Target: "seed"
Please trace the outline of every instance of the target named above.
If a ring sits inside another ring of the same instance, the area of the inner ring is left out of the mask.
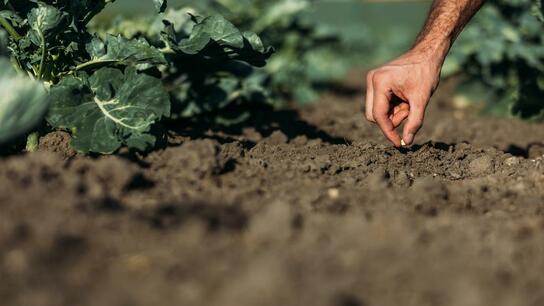
[[[404,140],[401,140],[401,146],[406,146],[406,142],[405,144]]]
[[[328,196],[332,199],[337,199],[339,197],[340,193],[339,189],[335,188],[332,188],[328,190]]]

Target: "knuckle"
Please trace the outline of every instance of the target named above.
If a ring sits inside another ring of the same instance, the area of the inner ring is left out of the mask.
[[[414,132],[416,132],[422,127],[423,123],[423,118],[418,118],[420,117],[413,119],[407,127],[410,130]]]
[[[418,88],[412,88],[412,90],[408,91],[407,96],[413,106],[420,108],[424,107],[428,102],[431,96],[431,95],[430,91],[424,90],[422,90]]]
[[[382,70],[374,72],[374,73],[372,77],[372,81],[376,87],[385,87],[388,82],[389,76],[388,72],[386,71],[385,71]]]

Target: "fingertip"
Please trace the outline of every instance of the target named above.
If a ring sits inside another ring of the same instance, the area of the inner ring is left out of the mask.
[[[376,119],[376,123],[379,127],[386,138],[397,147],[400,147],[401,139],[400,135],[396,132],[395,128],[392,121],[385,115],[379,116],[381,115],[374,114],[374,118]]]
[[[408,117],[408,121],[405,126],[403,132],[403,137],[402,137],[404,141],[407,145],[411,145],[414,141],[415,136],[417,132],[418,132],[422,125],[422,124],[421,120],[411,120]]]
[[[409,114],[405,127],[404,125],[403,134],[403,140],[408,144],[406,145],[411,145],[414,141],[415,136],[421,128],[423,126],[424,116],[424,111],[414,111]]]
[[[396,131],[392,130],[388,132],[385,132],[384,130],[384,134],[389,141],[396,147],[399,148],[403,145],[401,145],[402,140],[400,136]]]
[[[408,146],[412,144],[414,142],[415,134],[411,133],[407,133],[403,135],[403,139],[402,139],[406,146]]]
[[[398,141],[396,140],[393,142],[392,142],[395,147],[397,148],[401,148],[402,146],[402,140],[400,138],[400,136]]]

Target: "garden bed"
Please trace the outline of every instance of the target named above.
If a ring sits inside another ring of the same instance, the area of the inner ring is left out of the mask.
[[[542,305],[544,281],[544,159],[544,125],[513,120],[477,117],[473,108],[453,109],[439,93],[416,146],[398,150],[386,143],[378,129],[365,121],[360,108],[363,93],[347,91],[326,95],[320,103],[302,110],[264,111],[243,128],[222,130],[199,127],[175,127],[169,134],[167,146],[143,157],[126,154],[93,158],[75,155],[67,144],[70,136],[59,132],[42,137],[38,153],[2,157],[0,161],[0,298],[2,305],[203,305],[272,305],[393,306],[400,305]]]

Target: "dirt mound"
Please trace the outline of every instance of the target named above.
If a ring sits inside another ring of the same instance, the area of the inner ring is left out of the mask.
[[[145,156],[122,155],[94,158],[79,156],[68,147],[69,135],[60,132],[42,137],[38,153],[2,158],[0,165],[0,299],[7,305],[310,305],[351,306],[386,305],[544,305],[543,255],[541,244],[544,234],[544,167],[539,140],[544,139],[544,126],[509,120],[473,117],[471,110],[459,111],[436,105],[420,138],[433,141],[398,150],[387,145],[378,130],[364,121],[359,111],[360,97],[329,97],[318,105],[298,112],[263,113],[254,127],[225,131],[209,130],[170,134],[168,147]]]

